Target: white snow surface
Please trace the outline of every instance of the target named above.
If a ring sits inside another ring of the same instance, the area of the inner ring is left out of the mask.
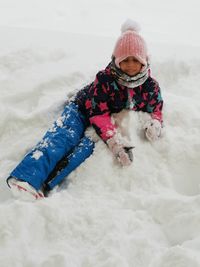
[[[161,1],[150,1],[151,5],[142,1],[123,1],[123,9],[120,1],[103,1],[101,6],[98,0],[97,7],[103,12],[105,5],[109,12],[113,11],[113,21],[107,22],[107,12],[104,21],[94,22],[95,28],[112,29],[117,32],[116,36],[105,37],[89,27],[99,13],[94,8],[96,1],[87,0],[83,2],[71,1],[21,1],[1,0],[0,33],[1,38],[0,47],[0,221],[0,267],[7,267],[166,267],[200,267],[200,164],[200,48],[200,44],[181,40],[181,34],[166,40],[163,36],[163,25],[168,23],[168,17],[173,16],[171,2],[175,8],[182,4],[181,14],[177,8],[176,18],[171,17],[169,27],[174,23],[176,29],[184,15],[188,14],[188,22],[181,21],[186,30],[192,18],[197,21],[197,10],[193,0],[187,6],[184,1],[168,1],[161,10]],[[69,176],[65,184],[59,189],[55,189],[48,198],[33,203],[14,199],[5,182],[6,178],[27,151],[38,142],[46,131],[59,116],[69,93],[82,87],[93,80],[97,71],[104,68],[109,61],[115,41],[120,31],[121,19],[126,16],[124,4],[130,18],[130,9],[135,7],[138,12],[132,19],[137,20],[140,15],[148,13],[147,19],[141,16],[142,24],[148,40],[151,57],[152,73],[160,83],[164,100],[164,130],[162,138],[157,142],[151,144],[142,137],[141,126],[144,118],[143,114],[130,112],[124,116],[120,124],[134,146],[134,162],[131,167],[121,168],[114,162],[111,154],[103,142],[98,141],[93,155]],[[155,16],[162,21],[157,23],[154,34],[158,38],[154,41],[147,37],[152,36],[147,24],[151,15],[147,12],[148,6],[154,19],[149,25],[154,25]],[[70,24],[70,34],[65,22],[77,14],[80,19],[74,18],[74,24]],[[191,30],[191,38],[198,36]],[[90,34],[84,32],[87,27]],[[89,12],[87,6],[91,8]]]

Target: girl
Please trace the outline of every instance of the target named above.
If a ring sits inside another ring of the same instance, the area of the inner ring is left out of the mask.
[[[7,181],[14,194],[23,194],[28,195],[36,199],[44,197],[44,193],[50,190],[60,183],[66,176],[78,166],[88,157],[92,154],[94,147],[94,142],[83,133],[90,124],[94,127],[97,133],[106,144],[120,164],[124,166],[130,165],[133,159],[132,151],[132,147],[127,147],[120,138],[118,133],[118,129],[111,119],[111,114],[120,112],[124,109],[147,112],[151,114],[151,120],[145,125],[144,130],[146,138],[150,141],[155,141],[160,137],[162,124],[162,110],[163,102],[158,84],[150,75],[150,70],[146,43],[138,32],[138,25],[128,19],[122,26],[122,33],[116,43],[112,56],[112,60],[105,69],[97,73],[95,80],[77,93],[65,108],[61,116],[32,151],[28,153],[18,166],[12,171]]]

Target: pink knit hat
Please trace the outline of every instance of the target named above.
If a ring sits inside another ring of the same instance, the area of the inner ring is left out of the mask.
[[[131,56],[135,57],[139,62],[146,66],[148,61],[147,48],[146,44],[143,38],[138,33],[140,29],[139,25],[133,21],[129,19],[122,25],[121,30],[122,34],[121,35],[118,39],[115,46],[113,53],[113,55],[115,58],[115,63],[118,68],[119,68],[119,63],[121,62],[128,57]]]

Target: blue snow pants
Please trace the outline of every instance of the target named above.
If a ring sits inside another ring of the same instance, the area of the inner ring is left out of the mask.
[[[87,158],[93,153],[94,143],[90,138],[85,136],[84,134],[86,127],[86,123],[83,114],[78,110],[78,106],[73,102],[66,106],[60,118],[54,123],[52,128],[48,130],[42,139],[24,158],[15,169],[11,172],[10,176],[27,182],[33,186],[37,190],[41,189],[50,174],[55,167],[58,161],[60,161],[64,156],[68,155],[68,162],[65,168],[60,171],[53,179],[48,182],[49,189],[51,189],[58,184]]]

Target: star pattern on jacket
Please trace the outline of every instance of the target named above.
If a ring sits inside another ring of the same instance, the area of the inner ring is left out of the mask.
[[[103,111],[108,110],[108,107],[106,102],[100,102],[99,105],[100,110]]]

